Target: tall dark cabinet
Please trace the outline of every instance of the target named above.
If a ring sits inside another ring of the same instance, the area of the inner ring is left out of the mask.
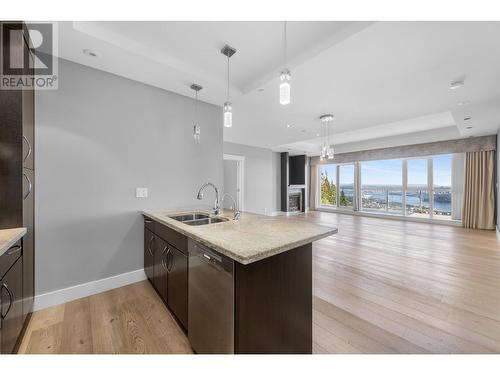
[[[27,233],[20,244],[19,258],[14,262],[9,263],[9,268],[4,275],[0,275],[2,283],[8,283],[10,287],[8,295],[0,293],[0,302],[3,309],[8,300],[9,316],[0,320],[1,326],[0,353],[11,353],[15,348],[15,343],[19,341],[22,326],[27,322],[27,318],[32,311],[34,298],[34,273],[35,255],[34,240],[35,232],[34,215],[35,183],[35,141],[34,90],[30,89],[20,90],[0,90],[0,229],[27,227]],[[11,58],[33,59],[32,50],[26,26],[22,23],[0,22],[2,33],[0,44],[2,54],[10,53]],[[25,31],[17,34],[17,38],[11,38],[10,45],[5,45],[3,31],[21,30]],[[26,75],[33,76],[30,65],[21,62],[21,66],[25,66],[22,72]],[[8,254],[0,256],[0,263],[6,263]]]
[[[281,210],[285,212],[306,212],[306,183],[307,155],[298,155],[290,156],[288,152],[281,152]]]

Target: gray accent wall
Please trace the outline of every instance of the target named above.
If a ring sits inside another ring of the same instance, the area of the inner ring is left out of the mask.
[[[36,97],[36,293],[40,294],[140,269],[143,267],[143,222],[140,210],[197,204],[196,193],[200,185],[207,180],[223,185],[223,142],[221,108],[201,102],[198,108],[201,130],[201,145],[195,145],[192,132],[194,104],[193,99],[60,59],[59,64],[59,89],[52,91],[37,91]],[[148,187],[149,198],[135,198],[135,187]],[[206,193],[207,205],[212,203],[212,193]]]
[[[267,149],[254,147],[228,142],[223,142],[224,153],[234,155],[245,156],[244,169],[244,195],[243,199],[244,211],[270,215],[281,210],[280,205],[280,154]]]

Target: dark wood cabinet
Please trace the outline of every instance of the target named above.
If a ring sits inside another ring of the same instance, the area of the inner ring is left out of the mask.
[[[31,313],[34,299],[34,278],[35,274],[34,265],[34,187],[35,183],[34,176],[34,170],[23,168],[23,227],[27,228],[27,232],[23,239],[23,310],[25,315]]]
[[[22,97],[21,92],[10,90],[0,90],[0,195],[0,229],[13,228],[22,226]]]
[[[35,145],[34,122],[34,90],[24,90],[22,93],[22,119],[23,117],[22,130],[23,138],[22,147],[23,167],[33,170],[34,168],[34,149]],[[24,48],[27,48],[26,44]],[[28,54],[31,56],[31,53]]]
[[[167,263],[168,267],[168,305],[170,309],[186,329],[188,325],[188,256],[171,245]]]
[[[169,251],[169,245],[165,241],[158,237],[156,237],[155,242],[154,265],[154,277],[153,284],[157,290],[159,294],[164,301],[167,301],[168,285],[168,280],[167,259]]]
[[[24,324],[23,303],[23,280],[22,257],[20,257],[4,276],[0,282],[1,290],[1,304],[0,308],[1,316],[1,353],[13,353]]]
[[[299,247],[247,265],[235,262],[235,353],[244,354],[312,354],[312,244],[310,243]]]
[[[35,248],[34,244],[35,232],[34,224],[35,188],[35,159],[34,155],[35,139],[35,105],[34,90],[27,88],[20,90],[0,90],[0,159],[0,229],[26,227],[27,232],[22,241],[22,252],[16,262],[4,277],[10,285],[8,289],[4,286],[2,290],[2,314],[6,312],[6,303],[10,303],[11,294],[7,291],[15,291],[13,301],[8,310],[8,316],[2,320],[2,332],[0,341],[4,343],[1,353],[10,353],[19,337],[23,325],[32,311],[35,286]],[[4,44],[5,39],[0,37],[0,48],[4,54],[8,52],[11,59],[19,59],[15,64],[25,67],[23,73],[27,76],[33,76],[30,66],[24,63],[24,58],[34,59],[29,47],[30,41],[26,26],[22,23],[0,22],[2,33],[4,25],[11,30],[23,30],[21,34],[11,38],[9,45]]]
[[[151,231],[146,228],[144,230],[144,269],[147,277],[152,283],[154,278],[154,257],[155,235]]]
[[[146,275],[162,299],[173,314],[185,329],[187,329],[188,319],[188,267],[187,244],[187,237],[157,222],[155,222],[145,217],[144,240],[144,266]]]

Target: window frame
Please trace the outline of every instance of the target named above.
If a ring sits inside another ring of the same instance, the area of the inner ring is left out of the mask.
[[[330,210],[336,210],[348,212],[356,212],[365,213],[370,215],[389,216],[399,218],[405,218],[420,221],[429,221],[445,223],[454,223],[458,221],[451,218],[453,211],[453,201],[451,208],[451,214],[449,219],[443,220],[434,218],[434,195],[436,192],[447,191],[447,189],[434,188],[434,170],[433,159],[435,156],[448,155],[453,159],[453,154],[438,154],[434,155],[399,158],[390,158],[397,159],[402,161],[402,214],[393,213],[385,211],[375,211],[363,210],[362,201],[362,179],[361,171],[363,162],[374,161],[378,160],[372,160],[337,163],[323,163],[318,165],[319,169],[321,165],[330,164],[335,165],[337,189],[336,192],[336,205],[321,205],[321,173],[318,173],[318,183],[319,209]],[[407,214],[407,207],[406,196],[408,191],[408,160],[427,160],[427,190],[429,193],[429,213],[428,217],[415,217]],[[339,205],[340,191],[340,182],[339,180],[340,166],[353,165],[354,169],[353,203],[352,207],[344,207]],[[450,192],[453,196],[453,179],[450,185]],[[453,173],[453,167],[451,167],[451,173]],[[382,160],[390,160],[388,159],[379,159]]]
[[[319,208],[334,210],[338,210],[342,211],[351,212],[355,211],[356,204],[357,198],[357,184],[358,162],[347,162],[343,163],[324,163],[319,165],[318,167],[321,167],[321,165],[327,165],[325,164],[335,165],[336,187],[336,200],[335,205],[321,205],[321,173],[319,170],[318,177],[318,190],[319,204]],[[354,171],[353,188],[353,203],[352,207],[346,206],[340,206],[340,166],[348,166],[346,165],[353,166]]]

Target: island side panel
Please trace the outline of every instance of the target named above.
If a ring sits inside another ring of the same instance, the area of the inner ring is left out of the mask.
[[[235,261],[235,353],[251,353],[266,354],[281,353],[308,354],[312,353],[312,243],[305,245],[245,266]]]

